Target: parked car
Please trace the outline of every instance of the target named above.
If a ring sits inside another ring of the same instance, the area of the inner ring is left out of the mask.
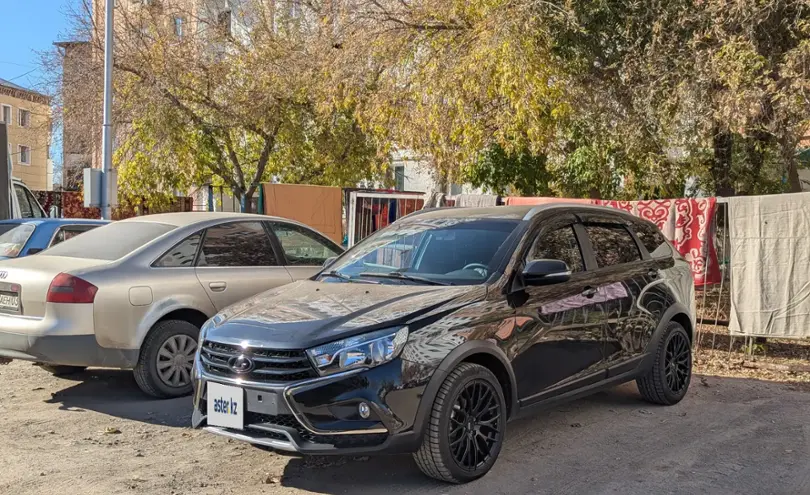
[[[0,221],[0,260],[27,256],[37,253],[87,231],[109,223],[108,221],[87,219],[17,219]]]
[[[484,475],[493,466],[504,444],[507,420],[538,406],[571,399],[635,379],[643,398],[655,404],[675,404],[683,398],[690,384],[695,292],[689,265],[651,223],[617,210],[589,206],[556,204],[533,207],[454,208],[414,213],[369,237],[340,256],[314,278],[260,294],[222,311],[203,326],[194,366],[193,427],[278,450],[310,454],[411,453],[424,474],[448,482],[467,482]]]
[[[11,197],[11,218],[17,219],[24,218],[48,218],[48,216],[31,191],[21,179],[12,178],[12,188],[14,193]]]
[[[342,252],[335,243],[305,225],[279,218],[256,215],[199,212],[152,215],[110,223],[59,244],[36,256],[0,261],[0,356],[38,362],[54,373],[70,373],[92,366],[133,369],[138,385],[148,394],[158,397],[184,396],[192,391],[190,374],[200,326],[210,317],[227,306],[262,291],[314,275],[326,259]]]

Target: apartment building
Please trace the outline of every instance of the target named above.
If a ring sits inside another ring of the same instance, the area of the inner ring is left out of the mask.
[[[53,169],[49,153],[51,137],[51,114],[49,97],[0,78],[0,122],[8,123],[9,139],[12,157],[13,176],[22,180],[33,190],[51,190],[53,185]]]

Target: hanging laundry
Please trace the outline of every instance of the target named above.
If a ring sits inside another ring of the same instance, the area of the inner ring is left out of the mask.
[[[465,194],[461,194],[456,196],[455,206],[460,207],[489,207],[497,205],[498,196],[491,195]]]
[[[716,205],[716,198],[689,199],[675,199],[675,229],[673,243],[677,249],[691,265],[696,287],[720,282],[721,276],[711,226],[714,220]]]
[[[732,335],[803,338],[810,337],[810,228],[810,192],[765,196],[729,197],[729,236],[731,251],[731,310],[729,328]]]

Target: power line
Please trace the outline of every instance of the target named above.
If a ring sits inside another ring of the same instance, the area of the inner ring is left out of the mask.
[[[38,69],[35,69],[37,68],[33,69],[20,75],[14,77],[8,80],[9,81],[13,81],[17,79],[21,78],[30,74],[36,71]]]
[[[25,73],[10,79],[7,81],[13,81],[20,78],[28,75],[36,71],[37,69],[35,68]]]
[[[26,64],[21,64],[13,62],[5,61],[0,61],[0,64],[12,65],[22,67],[28,68],[33,67],[33,66]]]

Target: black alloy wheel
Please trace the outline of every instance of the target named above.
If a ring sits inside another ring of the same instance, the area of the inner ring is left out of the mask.
[[[692,355],[691,340],[683,327],[675,322],[670,322],[667,327],[657,346],[652,367],[646,374],[636,380],[639,391],[645,400],[652,403],[664,405],[672,405],[678,403],[686,394],[691,381],[692,363]]]
[[[691,368],[691,357],[690,346],[687,336],[680,332],[676,332],[671,337],[667,344],[664,363],[666,371],[665,375],[668,388],[674,394],[678,394],[688,385]]]
[[[499,381],[489,369],[478,364],[462,363],[447,375],[437,394],[428,417],[421,445],[413,457],[421,471],[432,478],[453,483],[465,483],[484,476],[496,462],[504,441],[507,416],[506,400]]]
[[[502,434],[502,416],[494,387],[485,381],[476,380],[466,384],[457,397],[450,416],[450,426],[448,434],[448,440],[454,461],[461,467],[470,471],[474,471],[487,463],[491,457],[494,448],[498,443]]]

